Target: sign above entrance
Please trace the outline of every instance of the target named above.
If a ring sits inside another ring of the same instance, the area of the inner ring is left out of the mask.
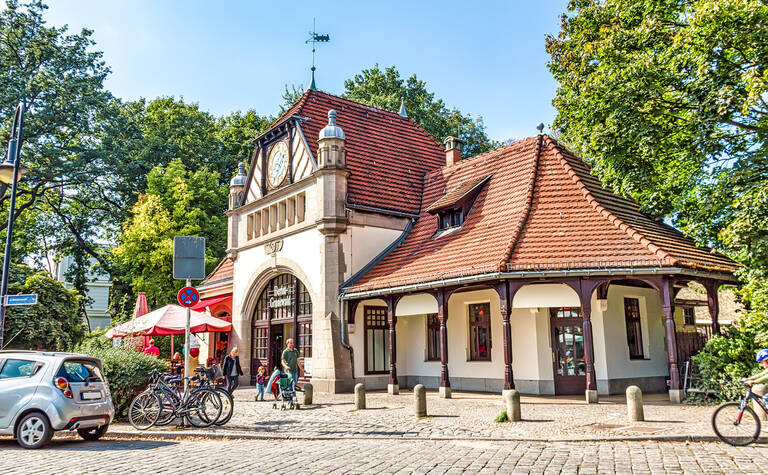
[[[293,301],[292,288],[287,286],[280,287],[275,287],[272,291],[272,295],[269,301],[270,308],[277,308],[288,307],[292,305]]]
[[[178,292],[177,299],[180,305],[186,307],[191,307],[199,302],[199,293],[195,288],[191,287],[184,287]]]

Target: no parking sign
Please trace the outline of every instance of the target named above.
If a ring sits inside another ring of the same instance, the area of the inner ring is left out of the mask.
[[[198,303],[199,299],[199,294],[197,290],[193,287],[184,287],[178,292],[177,299],[180,305],[184,307],[191,307]]]

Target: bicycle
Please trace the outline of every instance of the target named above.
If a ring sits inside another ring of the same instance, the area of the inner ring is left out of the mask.
[[[216,425],[221,426],[229,422],[233,414],[234,408],[234,401],[233,397],[225,387],[215,383],[217,372],[216,366],[210,368],[199,368],[194,370],[200,374],[200,386],[209,388],[217,392],[221,399],[222,403],[222,409],[220,417],[213,423]]]
[[[222,410],[222,401],[217,392],[209,388],[203,387],[190,388],[180,396],[168,383],[173,381],[168,376],[154,371],[149,387],[135,398],[129,409],[129,423],[139,430],[145,430],[155,425],[165,425],[179,417],[193,426],[201,428],[209,427],[220,417]],[[198,381],[199,377],[186,377],[178,380]]]
[[[758,406],[768,415],[768,407],[763,399],[752,392],[752,387],[747,384],[748,388],[745,395],[740,401],[724,403],[717,408],[712,416],[712,423],[714,431],[721,440],[733,446],[746,446],[756,441],[759,437],[761,429],[760,418],[752,407],[748,404],[750,400],[756,401]]]

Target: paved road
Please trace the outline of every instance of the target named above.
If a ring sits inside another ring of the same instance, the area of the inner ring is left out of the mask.
[[[56,473],[163,473],[167,472],[196,473],[493,473],[725,473],[764,473],[768,463],[768,446],[733,448],[720,443],[614,442],[587,443],[569,442],[556,443],[453,441],[343,440],[291,441],[246,440],[106,440],[98,442],[85,442],[71,438],[57,438],[48,449],[26,452],[6,437],[0,440],[0,474]]]

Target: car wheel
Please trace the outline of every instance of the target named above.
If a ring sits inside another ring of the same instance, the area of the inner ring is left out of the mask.
[[[50,442],[53,434],[52,428],[46,416],[39,412],[33,412],[22,418],[17,427],[16,435],[18,443],[25,449],[38,449]]]
[[[80,436],[85,440],[90,441],[95,441],[101,438],[108,430],[109,424],[104,425],[87,429],[78,429],[77,431]]]

